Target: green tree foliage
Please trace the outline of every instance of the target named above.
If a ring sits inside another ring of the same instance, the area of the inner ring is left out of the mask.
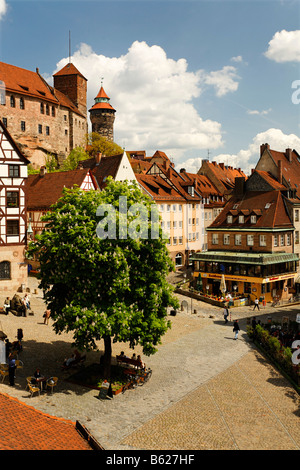
[[[106,138],[95,132],[87,134],[87,151],[91,157],[95,156],[97,153],[101,153],[104,155],[108,156],[122,154],[123,150],[119,145],[113,142],[107,140]]]
[[[84,148],[77,146],[70,153],[67,158],[63,162],[61,170],[64,171],[73,170],[77,169],[79,161],[85,160],[89,158],[89,154],[84,150]]]
[[[160,226],[157,213],[157,228],[159,236],[153,239],[150,232],[150,212],[155,206],[148,197],[142,193],[136,183],[116,182],[109,178],[105,191],[86,191],[65,189],[63,196],[44,217],[46,228],[29,247],[29,254],[38,254],[40,263],[40,287],[45,290],[45,299],[54,321],[54,329],[58,334],[64,331],[73,333],[74,345],[83,350],[97,349],[96,341],[104,339],[104,363],[106,367],[106,376],[110,377],[111,342],[128,342],[132,349],[138,344],[142,345],[145,356],[153,354],[162,337],[170,326],[170,322],[167,318],[167,306],[178,308],[178,301],[173,294],[173,289],[166,280],[168,273],[174,269]],[[121,196],[126,197],[128,208],[137,203],[142,203],[149,216],[148,231],[147,238],[125,238],[120,226],[126,229],[139,220],[137,214],[127,215],[126,225],[118,211],[112,211],[116,216],[116,239],[101,239],[95,232],[101,222],[105,227],[105,221],[110,218],[96,216],[97,208],[103,204],[109,204],[118,210]]]

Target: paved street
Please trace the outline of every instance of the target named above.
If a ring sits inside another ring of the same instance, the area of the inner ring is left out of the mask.
[[[232,310],[232,320],[238,317],[242,331],[237,341],[233,340],[232,323],[224,324],[222,310],[201,302],[193,301],[192,311],[179,311],[175,317],[170,316],[172,328],[164,338],[155,355],[144,360],[154,371],[149,382],[143,386],[116,396],[111,400],[99,401],[97,391],[72,384],[66,380],[69,374],[61,371],[60,365],[71,350],[71,336],[66,334],[56,336],[50,325],[44,325],[42,316],[44,307],[40,290],[30,298],[34,315],[24,318],[0,315],[1,328],[13,341],[18,327],[24,330],[24,349],[20,356],[24,363],[24,369],[17,372],[16,386],[12,388],[5,383],[0,385],[0,392],[7,393],[48,414],[82,422],[106,450],[131,449],[173,450],[280,449],[300,449],[300,397],[286,380],[270,365],[248,340],[246,333],[246,318],[254,314],[264,321],[270,313],[274,318],[288,315],[294,320],[299,310],[299,305],[276,309],[269,307],[259,312],[252,312],[248,306]],[[33,373],[36,367],[40,367],[42,373],[59,377],[58,387],[52,396],[48,394],[29,398],[25,378]],[[113,346],[113,355],[117,354],[123,349],[128,355],[132,353],[127,346],[118,344]],[[87,364],[99,361],[99,353],[93,352],[87,354]],[[36,286],[35,279],[30,279],[31,291]],[[99,342],[99,350],[104,346]]]

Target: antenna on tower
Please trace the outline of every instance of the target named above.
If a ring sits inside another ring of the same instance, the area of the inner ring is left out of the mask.
[[[71,63],[71,32],[69,29],[69,63]]]
[[[209,160],[210,152],[209,148],[207,151],[208,160]]]
[[[103,84],[104,77],[101,77],[101,86],[102,88]]]

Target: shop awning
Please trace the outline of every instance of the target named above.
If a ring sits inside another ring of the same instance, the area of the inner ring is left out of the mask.
[[[209,251],[208,252],[194,253],[190,258],[190,260],[195,261],[221,262],[234,263],[257,265],[268,265],[299,261],[298,254],[292,253],[249,253],[241,252],[243,253]]]

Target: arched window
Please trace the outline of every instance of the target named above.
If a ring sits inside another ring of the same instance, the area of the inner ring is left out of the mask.
[[[0,263],[0,279],[9,279],[11,278],[10,271],[11,271],[10,266],[10,262],[8,261],[4,261]]]
[[[44,114],[44,105],[42,102],[40,105],[40,110],[41,114]]]
[[[10,98],[10,105],[11,107],[15,107],[15,100],[14,96],[11,95]]]
[[[183,262],[183,261],[182,257],[183,258],[181,253],[177,253],[175,257],[175,265],[178,266],[182,266]]]
[[[23,109],[25,108],[23,96],[22,98],[21,96],[20,101],[20,109],[24,110]]]

